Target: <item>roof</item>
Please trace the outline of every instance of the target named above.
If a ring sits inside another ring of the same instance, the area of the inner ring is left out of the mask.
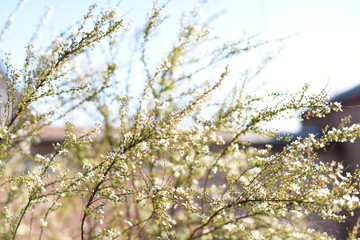
[[[357,86],[335,97],[332,101],[341,102],[343,103],[341,104],[351,104],[356,102],[360,102],[360,85]]]
[[[64,141],[65,137],[65,132],[66,128],[64,127],[55,127],[50,126],[42,128],[41,128],[39,132],[40,140],[42,142],[60,142]],[[75,127],[75,134],[78,135],[91,131],[91,128],[79,128]],[[92,138],[96,140],[97,139],[101,136],[98,134],[92,134]]]
[[[40,142],[60,142],[64,141],[65,135],[65,127],[56,127],[48,126],[41,129],[40,128],[39,134],[40,138]],[[246,142],[250,142],[253,144],[258,144],[263,145],[267,143],[272,143],[277,142],[273,140],[275,139],[265,136],[261,136],[257,134],[252,133],[248,133],[243,136],[241,136],[241,140]],[[230,133],[226,133],[222,132],[224,133],[217,133],[218,136],[222,136],[224,141],[228,143],[232,140],[235,135]],[[90,131],[92,129],[88,128],[81,128],[75,127],[75,131],[76,135],[80,135],[81,133],[85,133]],[[95,134],[91,137],[95,140],[101,138],[102,134],[101,132],[100,134]]]

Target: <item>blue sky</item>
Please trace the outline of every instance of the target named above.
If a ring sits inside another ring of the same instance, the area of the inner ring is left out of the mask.
[[[313,83],[315,89],[320,89],[326,85],[330,88],[330,93],[335,94],[352,87],[360,82],[360,70],[358,57],[360,53],[360,15],[360,1],[354,0],[292,0],[212,0],[203,11],[206,17],[216,13],[223,13],[212,23],[213,31],[224,39],[234,40],[240,37],[244,31],[251,33],[263,31],[265,38],[275,38],[300,33],[300,34],[284,42],[284,50],[277,56],[277,60],[266,69],[262,76],[267,82],[287,88],[297,88],[305,82]],[[11,52],[15,60],[22,59],[26,43],[35,29],[48,4],[52,6],[52,16],[46,25],[47,29],[43,34],[54,36],[75,21],[81,18],[82,14],[86,11],[89,4],[96,3],[104,7],[114,5],[118,1],[60,0],[28,0],[17,12],[13,27],[0,46],[0,52]],[[151,6],[152,0],[122,0],[120,4],[121,13],[136,18],[138,25],[146,14],[146,10]],[[193,0],[172,0],[168,5],[167,14],[175,21],[182,12],[193,8],[197,2]],[[17,1],[2,1],[0,11],[0,27],[4,26],[8,14],[14,10]]]
[[[356,0],[226,0],[213,0],[202,10],[205,19],[217,13],[221,14],[212,24],[213,32],[225,40],[237,40],[245,31],[250,34],[261,31],[265,40],[298,34],[282,43],[283,49],[276,58],[264,71],[260,77],[266,84],[266,88],[274,90],[281,89],[300,89],[304,83],[310,83],[314,92],[326,87],[333,96],[360,84],[360,15],[360,1]],[[95,3],[104,7],[113,6],[120,1],[105,0],[101,1],[77,0],[27,0],[21,9],[17,11],[13,26],[9,33],[5,35],[4,41],[0,43],[0,53],[11,52],[14,61],[20,65],[24,55],[24,47],[30,38],[45,11],[47,5],[52,5],[52,16],[46,23],[43,35],[45,44],[50,35],[53,37],[80,18],[86,11],[90,4]],[[140,27],[148,9],[152,4],[152,0],[122,0],[119,5],[121,14],[135,19],[138,27]],[[165,30],[167,34],[176,33],[171,24],[176,24],[182,11],[193,9],[197,2],[193,0],[172,0],[167,7],[166,14],[170,16],[169,24]],[[18,1],[13,0],[0,2],[0,28],[4,27],[8,14],[13,11]]]

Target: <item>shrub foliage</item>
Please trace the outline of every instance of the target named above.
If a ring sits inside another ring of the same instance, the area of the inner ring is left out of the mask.
[[[247,54],[270,42],[259,39],[259,35],[245,36],[237,42],[223,43],[211,35],[206,24],[200,24],[196,12],[184,15],[180,21],[177,39],[168,52],[156,54],[162,57],[160,61],[154,60],[149,53],[159,40],[156,33],[166,19],[162,16],[166,6],[155,2],[140,33],[129,34],[129,21],[118,18],[116,10],[103,11],[92,5],[83,19],[61,34],[47,47],[37,48],[31,43],[26,48],[26,58],[21,68],[14,67],[10,53],[3,59],[7,84],[7,101],[2,103],[0,122],[0,197],[0,233],[2,239],[261,239],[326,239],[331,237],[313,228],[306,217],[312,214],[336,221],[342,221],[359,206],[359,171],[345,172],[340,162],[320,162],[316,153],[336,142],[354,141],[360,134],[359,124],[349,125],[345,119],[337,128],[323,130],[323,135],[292,138],[281,134],[270,128],[271,121],[290,117],[297,118],[323,117],[332,111],[341,111],[341,104],[330,102],[325,91],[315,95],[308,93],[309,85],[296,92],[270,93],[259,96],[248,90],[252,79],[260,72],[261,68],[244,72],[240,79],[228,76],[230,67],[224,65],[233,58]],[[52,154],[32,156],[29,145],[37,143],[41,129],[55,121],[67,119],[72,114],[78,118],[92,117],[98,121],[94,130],[79,132],[70,121],[66,121],[65,140],[55,145]],[[287,143],[281,151],[274,151],[270,144],[258,148],[245,139],[248,133],[275,138]],[[228,81],[237,83],[223,98],[221,85]],[[134,50],[125,52],[128,43],[133,43]]]

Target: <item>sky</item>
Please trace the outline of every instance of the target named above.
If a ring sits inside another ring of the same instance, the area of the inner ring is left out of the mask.
[[[269,90],[299,89],[306,83],[311,84],[311,90],[315,92],[325,88],[334,96],[360,84],[360,29],[360,1],[356,0],[225,0],[211,0],[202,11],[205,19],[218,14],[218,16],[211,24],[213,33],[225,40],[236,40],[246,32],[250,34],[261,32],[263,39],[271,39],[292,36],[281,43],[282,51],[276,55],[276,59],[267,66],[260,76]],[[117,3],[123,16],[134,19],[138,27],[142,25],[144,17],[152,4],[152,0],[126,0],[118,1],[104,0],[100,1],[78,0],[27,0],[16,12],[12,27],[8,33],[4,35],[4,39],[0,44],[0,53],[2,58],[6,52],[11,52],[14,62],[20,65],[25,53],[24,47],[30,39],[47,7],[51,5],[51,17],[46,21],[45,28],[42,33],[44,44],[49,36],[54,36],[82,17],[90,4],[95,3],[104,7],[112,7]],[[193,9],[198,1],[190,0],[173,0],[168,3],[165,13],[170,17],[168,29],[164,30],[172,33],[173,29],[171,24],[176,24],[182,12]],[[8,16],[16,7],[18,0],[0,2],[0,30],[4,25]]]

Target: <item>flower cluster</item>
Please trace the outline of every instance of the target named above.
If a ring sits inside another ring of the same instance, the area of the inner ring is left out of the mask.
[[[349,119],[345,119],[336,127],[323,129],[322,134],[311,133],[305,137],[291,137],[271,128],[271,121],[279,119],[296,118],[301,120],[314,117],[322,118],[333,111],[342,111],[340,103],[330,102],[325,91],[312,95],[307,84],[297,92],[271,93],[260,97],[251,93],[244,82],[260,73],[248,71],[242,75],[244,83],[219,97],[222,83],[231,78],[229,66],[222,68],[224,61],[237,57],[246,57],[245,52],[251,52],[269,43],[252,36],[230,43],[222,43],[210,34],[206,24],[200,24],[197,10],[182,17],[176,39],[172,46],[160,54],[163,58],[157,62],[151,55],[152,46],[159,38],[153,38],[166,19],[164,12],[167,6],[155,1],[143,29],[130,34],[130,26],[123,28],[118,9],[103,11],[92,5],[82,20],[58,37],[46,48],[37,49],[32,45],[27,46],[24,67],[15,69],[9,56],[5,63],[9,87],[6,110],[0,119],[0,239],[30,238],[49,239],[78,237],[82,239],[331,239],[330,234],[313,228],[307,217],[313,215],[335,221],[343,221],[359,207],[360,171],[347,172],[341,163],[319,158],[319,153],[334,143],[353,143],[360,136],[360,124],[349,125]],[[31,144],[39,141],[39,131],[57,119],[65,123],[64,139],[53,145],[50,153],[31,153]],[[79,131],[68,119],[80,117],[99,121],[92,130]],[[253,135],[281,140],[284,146],[278,150],[270,144],[256,144],[247,138]],[[127,44],[136,44],[128,62],[125,65]]]

